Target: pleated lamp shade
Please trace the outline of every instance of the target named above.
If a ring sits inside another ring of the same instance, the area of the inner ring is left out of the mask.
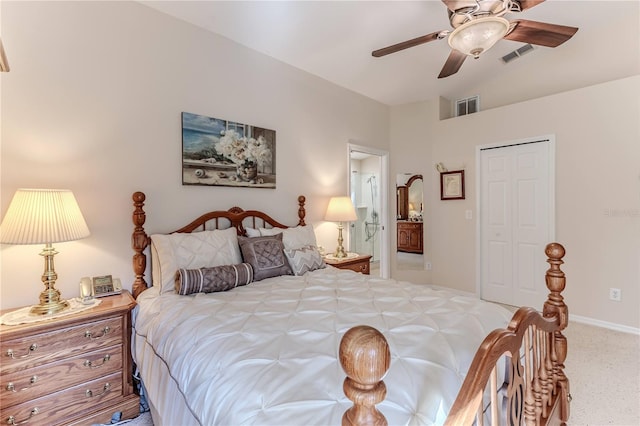
[[[0,227],[0,242],[7,244],[45,244],[70,241],[88,237],[90,233],[73,193],[69,190],[45,189],[20,189],[16,191]]]
[[[357,220],[357,215],[353,204],[349,196],[345,196],[331,197],[324,219],[327,221],[340,222],[348,222]]]

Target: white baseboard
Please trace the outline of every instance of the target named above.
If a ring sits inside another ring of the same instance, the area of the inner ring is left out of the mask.
[[[570,313],[569,320],[575,322],[599,327],[631,334],[640,335],[640,328],[633,327],[615,323],[594,319],[593,318],[576,315]],[[433,287],[440,288],[444,290],[451,291],[466,296],[480,298],[477,294],[461,290],[454,289],[447,287],[435,285],[430,285]],[[500,305],[515,312],[518,307],[505,305],[495,302],[489,302]]]
[[[600,327],[622,332],[638,335],[640,335],[640,328],[637,328],[619,324],[604,321],[582,316],[570,314],[569,319],[576,322]]]

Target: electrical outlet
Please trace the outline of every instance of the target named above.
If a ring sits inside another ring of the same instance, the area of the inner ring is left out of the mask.
[[[430,270],[432,269],[432,265],[431,262],[426,262],[425,266],[426,268],[426,270]]]
[[[609,296],[610,300],[617,301],[621,301],[621,290],[617,288],[610,288],[609,291]]]

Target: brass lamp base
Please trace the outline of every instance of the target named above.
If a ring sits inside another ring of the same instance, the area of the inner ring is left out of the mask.
[[[69,307],[69,303],[64,300],[60,300],[60,293],[57,289],[53,288],[44,290],[40,295],[40,304],[36,305],[31,308],[30,313],[38,315],[47,315],[54,314],[63,310]]]
[[[339,233],[338,238],[338,245],[333,255],[334,255],[335,258],[343,258],[347,257],[347,253],[344,248],[343,245],[343,238],[342,234],[343,226],[341,222],[338,226]]]
[[[45,265],[45,270],[42,276],[42,281],[46,287],[44,291],[42,291],[39,298],[40,304],[32,307],[30,313],[38,315],[45,315],[57,313],[69,307],[69,302],[60,299],[61,294],[55,287],[55,280],[57,279],[57,275],[54,269],[54,255],[57,253],[50,244],[47,244],[40,255],[44,257]]]

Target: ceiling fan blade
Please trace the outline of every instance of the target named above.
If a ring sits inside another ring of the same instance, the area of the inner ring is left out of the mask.
[[[518,2],[520,5],[520,9],[523,11],[527,9],[531,8],[545,1],[546,0],[519,0]]]
[[[429,42],[433,41],[438,39],[439,32],[435,32],[430,34],[422,36],[409,40],[376,50],[372,52],[372,56],[376,57],[380,57],[416,46]]]
[[[578,31],[578,28],[535,21],[523,20],[511,21],[511,25],[515,24],[515,28],[504,37],[504,39],[549,47],[556,47],[568,40]]]
[[[467,57],[468,56],[454,49],[452,49],[450,54],[445,63],[438,77],[439,78],[445,78],[458,72],[458,71]]]

